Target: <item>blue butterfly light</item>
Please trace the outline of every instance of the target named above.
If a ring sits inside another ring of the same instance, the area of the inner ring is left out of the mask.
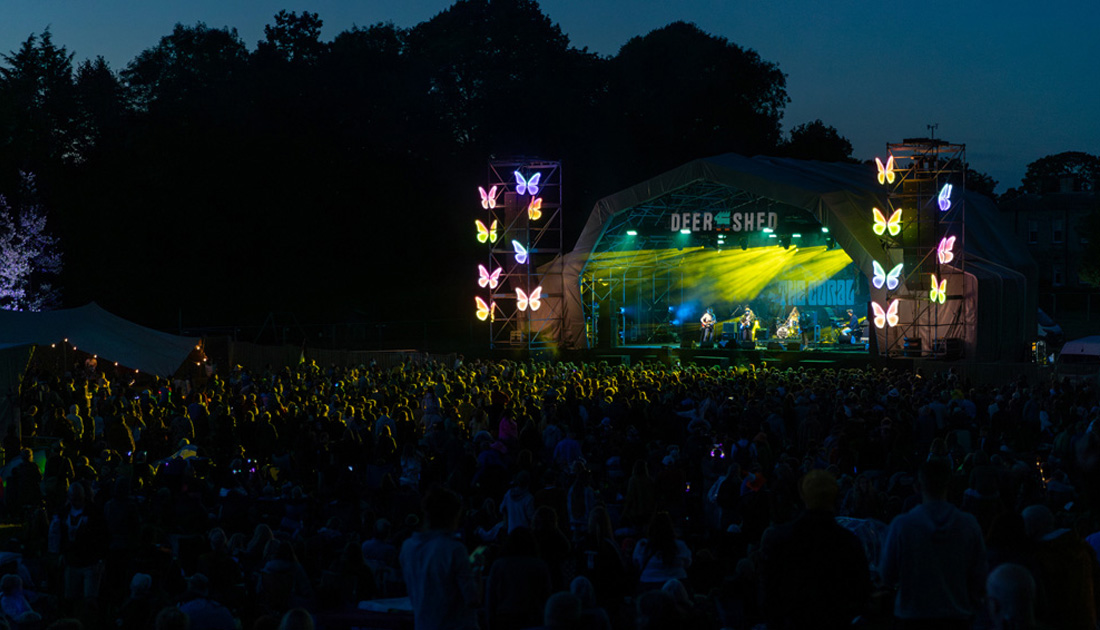
[[[514,174],[516,181],[516,192],[520,195],[529,194],[533,196],[538,194],[539,188],[539,182],[541,178],[541,172],[537,172],[528,179],[525,179],[519,171],[515,171]]]

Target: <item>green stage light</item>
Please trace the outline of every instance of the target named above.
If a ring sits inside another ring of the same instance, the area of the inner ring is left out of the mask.
[[[626,235],[631,236],[637,236],[638,232],[635,230],[631,229],[626,231]]]
[[[769,233],[769,238],[778,238],[778,236],[776,234],[772,233],[770,235]]]
[[[691,234],[691,230],[689,229],[681,229],[680,232],[680,234],[686,235],[690,235]]]
[[[790,236],[793,238],[800,238],[803,236],[799,233],[794,233]]]
[[[766,227],[762,229],[763,233],[771,234],[775,231],[772,228]]]
[[[821,228],[821,232],[824,233],[829,233],[829,228],[825,226],[822,226]]]

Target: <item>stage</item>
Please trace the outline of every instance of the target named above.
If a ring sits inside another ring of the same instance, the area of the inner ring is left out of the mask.
[[[709,366],[716,365],[724,367],[741,365],[798,366],[813,367],[858,368],[885,361],[879,357],[872,356],[863,344],[811,344],[801,348],[799,342],[758,341],[751,344],[740,345],[733,342],[703,347],[697,342],[686,344],[633,344],[607,348],[589,349],[585,354],[590,360],[605,361],[627,364],[656,361],[670,365],[677,363]]]

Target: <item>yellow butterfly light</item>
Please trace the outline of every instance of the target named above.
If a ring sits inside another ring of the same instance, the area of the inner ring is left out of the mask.
[[[930,302],[944,304],[946,299],[946,286],[947,280],[945,277],[937,283],[937,279],[934,273],[931,277]]]
[[[877,302],[871,302],[872,308],[874,315],[873,321],[876,327],[881,329],[888,325],[891,327],[897,326],[899,321],[898,312],[899,299],[894,299],[885,310]]]
[[[496,307],[495,302],[486,303],[481,297],[475,295],[475,301],[477,309],[476,311],[476,315],[479,320],[484,321],[492,316],[495,322],[495,309]]]
[[[874,221],[873,230],[876,235],[882,235],[888,231],[891,236],[895,236],[899,234],[901,230],[901,223],[903,210],[899,208],[892,213],[888,220],[879,208],[873,208],[873,213]]]
[[[481,220],[475,220],[478,234],[477,235],[477,240],[482,243],[488,242],[495,243],[498,237],[497,231],[498,227],[498,220],[493,220],[490,227],[487,228]]]
[[[542,198],[538,197],[531,200],[527,209],[529,220],[535,221],[540,219],[542,215],[541,206],[542,208]]]
[[[880,184],[888,183],[892,184],[895,182],[896,176],[894,172],[894,159],[892,155],[890,155],[885,165],[882,162],[877,156],[875,159],[878,171],[877,177]]]
[[[525,311],[529,306],[532,312],[537,311],[541,305],[541,295],[542,287],[538,286],[527,295],[521,288],[516,288],[517,302],[517,308],[521,311]]]

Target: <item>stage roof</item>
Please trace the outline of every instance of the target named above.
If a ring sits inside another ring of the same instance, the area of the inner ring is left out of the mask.
[[[594,207],[573,251],[562,259],[565,325],[563,347],[586,348],[583,308],[580,295],[580,278],[591,254],[615,247],[603,239],[621,239],[629,224],[648,221],[648,216],[681,208],[685,211],[707,211],[711,208],[731,209],[750,204],[755,208],[772,203],[803,210],[824,227],[868,278],[872,272],[872,261],[883,252],[880,239],[875,235],[867,215],[871,207],[887,208],[887,189],[877,183],[875,167],[861,164],[832,163],[760,156],[749,158],[732,153],[693,161],[600,200]],[[979,358],[1015,358],[1034,335],[1037,299],[1035,263],[1024,245],[1005,227],[993,201],[982,195],[965,190],[966,218],[964,248],[968,273],[988,290],[980,291],[977,326],[984,328],[975,356]]]

